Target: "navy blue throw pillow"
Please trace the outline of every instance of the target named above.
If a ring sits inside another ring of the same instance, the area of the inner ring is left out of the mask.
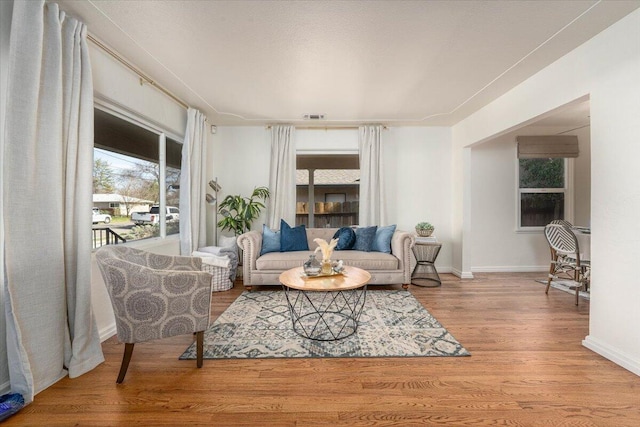
[[[352,228],[348,227],[343,227],[337,230],[333,237],[339,239],[337,245],[335,249],[338,250],[348,250],[353,249],[356,239],[355,233]]]
[[[280,252],[281,246],[281,238],[280,231],[275,232],[268,227],[264,224],[263,225],[262,244],[261,249],[260,256],[272,252]]]
[[[281,243],[280,252],[297,251],[307,251],[309,250],[306,233],[306,229],[304,224],[291,228],[285,221],[281,219],[281,225],[280,229],[281,237]]]
[[[368,252],[372,251],[374,241],[376,236],[377,226],[371,226],[369,227],[358,227],[355,232],[356,240],[353,249],[361,251]]]
[[[388,226],[378,227],[377,230],[372,249],[372,251],[387,253],[391,253],[391,241],[394,233],[396,229],[396,224]]]

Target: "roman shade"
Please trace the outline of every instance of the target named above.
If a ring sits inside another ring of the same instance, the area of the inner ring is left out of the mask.
[[[575,158],[579,156],[579,148],[577,135],[551,135],[549,136],[517,136],[518,156],[519,159],[543,158]]]

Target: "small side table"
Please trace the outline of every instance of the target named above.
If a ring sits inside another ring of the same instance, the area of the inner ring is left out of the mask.
[[[417,237],[415,244],[412,249],[416,259],[417,263],[412,273],[411,279],[411,283],[418,286],[429,287],[434,287],[441,286],[441,280],[437,271],[434,265],[436,259],[442,246],[435,238],[423,238]]]

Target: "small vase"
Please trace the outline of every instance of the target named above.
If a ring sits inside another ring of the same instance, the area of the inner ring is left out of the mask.
[[[331,260],[323,260],[322,262],[321,273],[324,275],[330,275],[333,271]]]
[[[321,265],[320,263],[315,256],[315,254],[309,256],[309,260],[308,260],[303,264],[303,268],[304,272],[307,276],[316,276],[320,274],[321,269]]]

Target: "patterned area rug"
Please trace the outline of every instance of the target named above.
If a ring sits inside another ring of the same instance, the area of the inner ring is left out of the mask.
[[[469,352],[406,290],[368,290],[366,300],[359,322],[357,332],[349,337],[336,341],[315,341],[301,337],[293,331],[288,305],[283,291],[258,291],[242,293],[213,324],[205,333],[204,355],[206,359],[264,358],[349,357],[413,357],[436,356],[470,356]],[[182,355],[179,359],[196,359],[195,342]]]

